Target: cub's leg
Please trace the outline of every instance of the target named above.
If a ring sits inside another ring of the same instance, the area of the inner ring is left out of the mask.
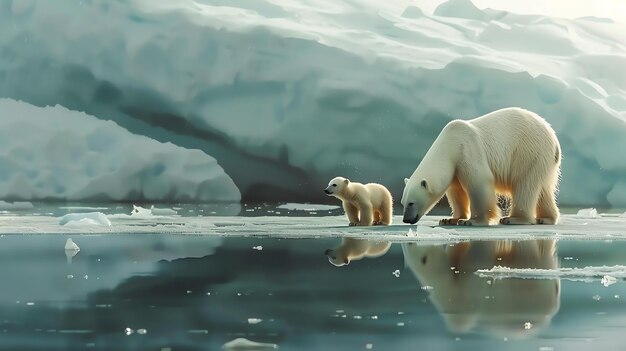
[[[382,223],[382,218],[381,213],[379,209],[374,209],[373,215],[373,225],[381,225]]]
[[[359,206],[359,212],[360,218],[357,225],[360,226],[371,226],[373,222],[373,208],[371,203],[360,203]]]
[[[349,220],[349,226],[354,226],[358,224],[359,220],[359,211],[357,207],[347,202],[343,202],[343,207],[346,214]]]

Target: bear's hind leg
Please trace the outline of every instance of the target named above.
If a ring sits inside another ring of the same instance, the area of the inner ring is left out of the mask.
[[[457,225],[459,219],[468,219],[470,216],[470,201],[466,191],[462,187],[459,182],[455,179],[447,190],[446,195],[447,198],[452,211],[452,218],[445,218],[439,221],[439,225],[443,226],[446,225]]]
[[[380,208],[381,220],[381,225],[389,225],[392,223],[393,209],[393,200],[391,196],[391,194],[387,194],[384,198],[382,204]]]
[[[540,193],[537,205],[536,214],[536,223],[541,224],[554,225],[558,223],[559,215],[559,210],[554,196],[555,190],[551,189],[543,188]]]
[[[374,213],[373,225],[381,225],[382,223],[382,218],[381,213],[379,209],[375,209],[373,215]]]
[[[512,193],[511,209],[509,217],[504,217],[500,219],[500,224],[514,225],[535,224],[536,222],[535,213],[537,205],[539,194],[538,182],[528,178],[514,187]]]

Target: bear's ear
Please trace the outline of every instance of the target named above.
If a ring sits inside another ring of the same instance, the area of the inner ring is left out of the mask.
[[[427,181],[424,178],[421,182],[421,186],[426,189],[428,189]]]
[[[406,185],[408,183],[409,179],[408,178],[404,178],[404,184]]]
[[[345,185],[346,184],[350,183],[350,180],[346,178],[344,181]]]

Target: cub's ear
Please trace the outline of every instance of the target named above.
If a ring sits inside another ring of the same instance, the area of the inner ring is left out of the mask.
[[[404,184],[406,185],[408,183],[409,179],[408,178],[404,178]]]
[[[428,185],[426,180],[424,178],[421,182],[421,186],[426,189],[428,189]]]
[[[349,179],[345,179],[344,182],[346,184],[350,183],[350,180]]]

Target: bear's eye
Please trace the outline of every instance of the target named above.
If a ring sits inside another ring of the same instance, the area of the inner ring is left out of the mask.
[[[332,184],[333,188],[334,187],[338,186],[336,184]]]
[[[412,202],[408,204],[408,206],[412,206],[415,204]]]

